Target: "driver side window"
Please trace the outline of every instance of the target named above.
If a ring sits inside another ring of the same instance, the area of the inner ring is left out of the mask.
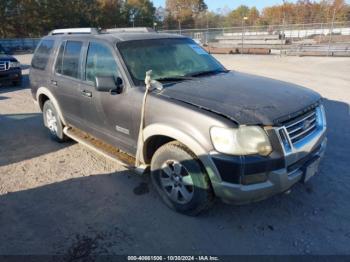
[[[114,76],[115,80],[118,75],[118,70],[116,62],[109,48],[103,44],[91,42],[89,45],[86,64],[86,75],[85,77],[87,81],[95,82],[95,76]]]

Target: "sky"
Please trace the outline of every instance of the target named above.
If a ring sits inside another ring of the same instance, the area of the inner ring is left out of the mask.
[[[277,4],[281,4],[284,2],[281,0],[248,0],[244,1],[238,0],[205,0],[205,1],[208,6],[209,10],[214,11],[215,11],[219,8],[223,8],[226,6],[231,9],[235,9],[237,7],[241,5],[245,5],[250,7],[255,6],[261,11],[264,7],[273,5]],[[154,4],[155,7],[163,6],[164,8],[165,4],[165,0],[152,0]],[[287,1],[290,2],[296,2],[294,1]]]

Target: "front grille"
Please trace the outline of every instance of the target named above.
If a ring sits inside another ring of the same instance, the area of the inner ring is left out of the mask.
[[[5,71],[9,69],[9,62],[1,61],[0,62],[0,71]]]
[[[314,109],[285,122],[283,124],[286,129],[289,136],[291,142],[294,144],[301,140],[310,134],[314,132],[317,128],[317,112],[315,108]]]

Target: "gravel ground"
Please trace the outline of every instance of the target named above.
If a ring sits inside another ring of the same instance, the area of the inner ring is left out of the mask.
[[[267,56],[237,56],[223,55],[216,57],[229,68],[301,84],[320,92],[326,99],[329,130],[329,147],[319,173],[307,185],[297,184],[289,195],[279,195],[262,202],[244,206],[232,206],[217,202],[213,209],[197,218],[186,217],[173,212],[161,203],[146,177],[141,177],[99,156],[76,143],[58,144],[50,140],[42,122],[42,116],[33,103],[28,85],[28,69],[24,70],[25,80],[22,88],[0,86],[0,254],[63,254],[70,258],[92,254],[311,254],[350,254],[350,173],[347,167],[350,153],[350,116],[348,104],[350,100],[350,58],[310,58]],[[30,62],[31,56],[18,56],[25,69]]]

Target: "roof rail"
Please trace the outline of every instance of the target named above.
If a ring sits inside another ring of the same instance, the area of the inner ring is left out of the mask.
[[[100,31],[96,28],[68,28],[64,29],[56,29],[50,32],[49,35],[55,35],[72,34],[98,34],[99,32]]]
[[[148,27],[131,27],[129,28],[115,28],[107,29],[103,30],[103,32],[110,33],[129,33],[127,32],[134,33],[140,33],[157,32],[153,29]]]

